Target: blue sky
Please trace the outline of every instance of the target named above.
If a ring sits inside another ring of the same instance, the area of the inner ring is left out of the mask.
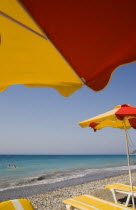
[[[110,128],[106,128],[95,133],[89,128],[83,129],[78,126],[77,123],[107,111],[111,110],[115,106],[121,104],[131,104],[132,106],[136,106],[136,99],[135,95],[136,87],[136,62],[119,68],[113,75],[111,81],[107,87],[107,88],[100,92],[96,93],[86,87],[84,87],[68,98],[65,98],[58,94],[55,90],[47,88],[26,88],[20,85],[8,88],[4,93],[0,93],[0,140],[1,138],[0,154],[120,154],[125,153],[125,142],[124,131]],[[131,129],[130,134],[132,139],[136,139],[136,131]]]

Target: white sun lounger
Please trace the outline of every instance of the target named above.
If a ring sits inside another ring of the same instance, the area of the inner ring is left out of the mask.
[[[73,198],[68,199],[63,201],[64,204],[66,204],[66,209],[69,210],[130,210],[130,209],[132,210],[133,208],[126,207],[120,204],[118,204],[108,201],[95,197],[91,195],[83,195],[81,196],[80,196]]]
[[[119,193],[121,193],[127,195],[127,198],[125,206],[128,206],[130,200],[132,193],[131,195],[131,190],[129,185],[119,184],[121,183],[117,183],[109,185],[108,184],[105,188],[106,190],[110,190],[112,192],[115,203],[117,203],[116,192]],[[135,197],[136,195],[136,187],[133,187],[133,191]]]

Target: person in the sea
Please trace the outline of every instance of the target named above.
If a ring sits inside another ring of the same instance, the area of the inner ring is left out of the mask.
[[[16,168],[16,165],[13,165],[9,164],[8,167],[12,168]]]

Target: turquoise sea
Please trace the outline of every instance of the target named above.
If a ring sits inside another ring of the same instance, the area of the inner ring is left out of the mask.
[[[28,185],[44,184],[48,184],[75,178],[85,177],[89,177],[89,181],[96,179],[102,178],[107,176],[111,176],[116,174],[127,173],[127,159],[126,155],[0,155],[0,190],[16,187]],[[136,155],[131,156],[131,161],[132,169],[135,170],[136,168]],[[16,165],[16,168],[12,168],[8,167],[9,164]]]

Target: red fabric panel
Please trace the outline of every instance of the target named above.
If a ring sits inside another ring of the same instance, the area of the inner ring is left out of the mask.
[[[130,105],[124,104],[122,105],[120,106],[122,107],[130,107]]]
[[[115,114],[119,120],[123,120],[125,116],[126,117],[129,116],[136,117],[136,107],[121,107]]]
[[[94,132],[96,132],[96,131],[95,127],[100,124],[98,123],[92,122],[89,124],[89,128],[90,127],[94,129]]]
[[[54,44],[70,64],[80,77],[85,79],[88,86],[97,91],[103,89],[106,85],[112,72],[114,71],[117,66],[136,60],[136,0],[106,0],[102,1],[98,0],[19,0],[25,7]]]
[[[130,119],[129,122],[132,128],[136,129],[136,118],[132,118],[134,119]]]

